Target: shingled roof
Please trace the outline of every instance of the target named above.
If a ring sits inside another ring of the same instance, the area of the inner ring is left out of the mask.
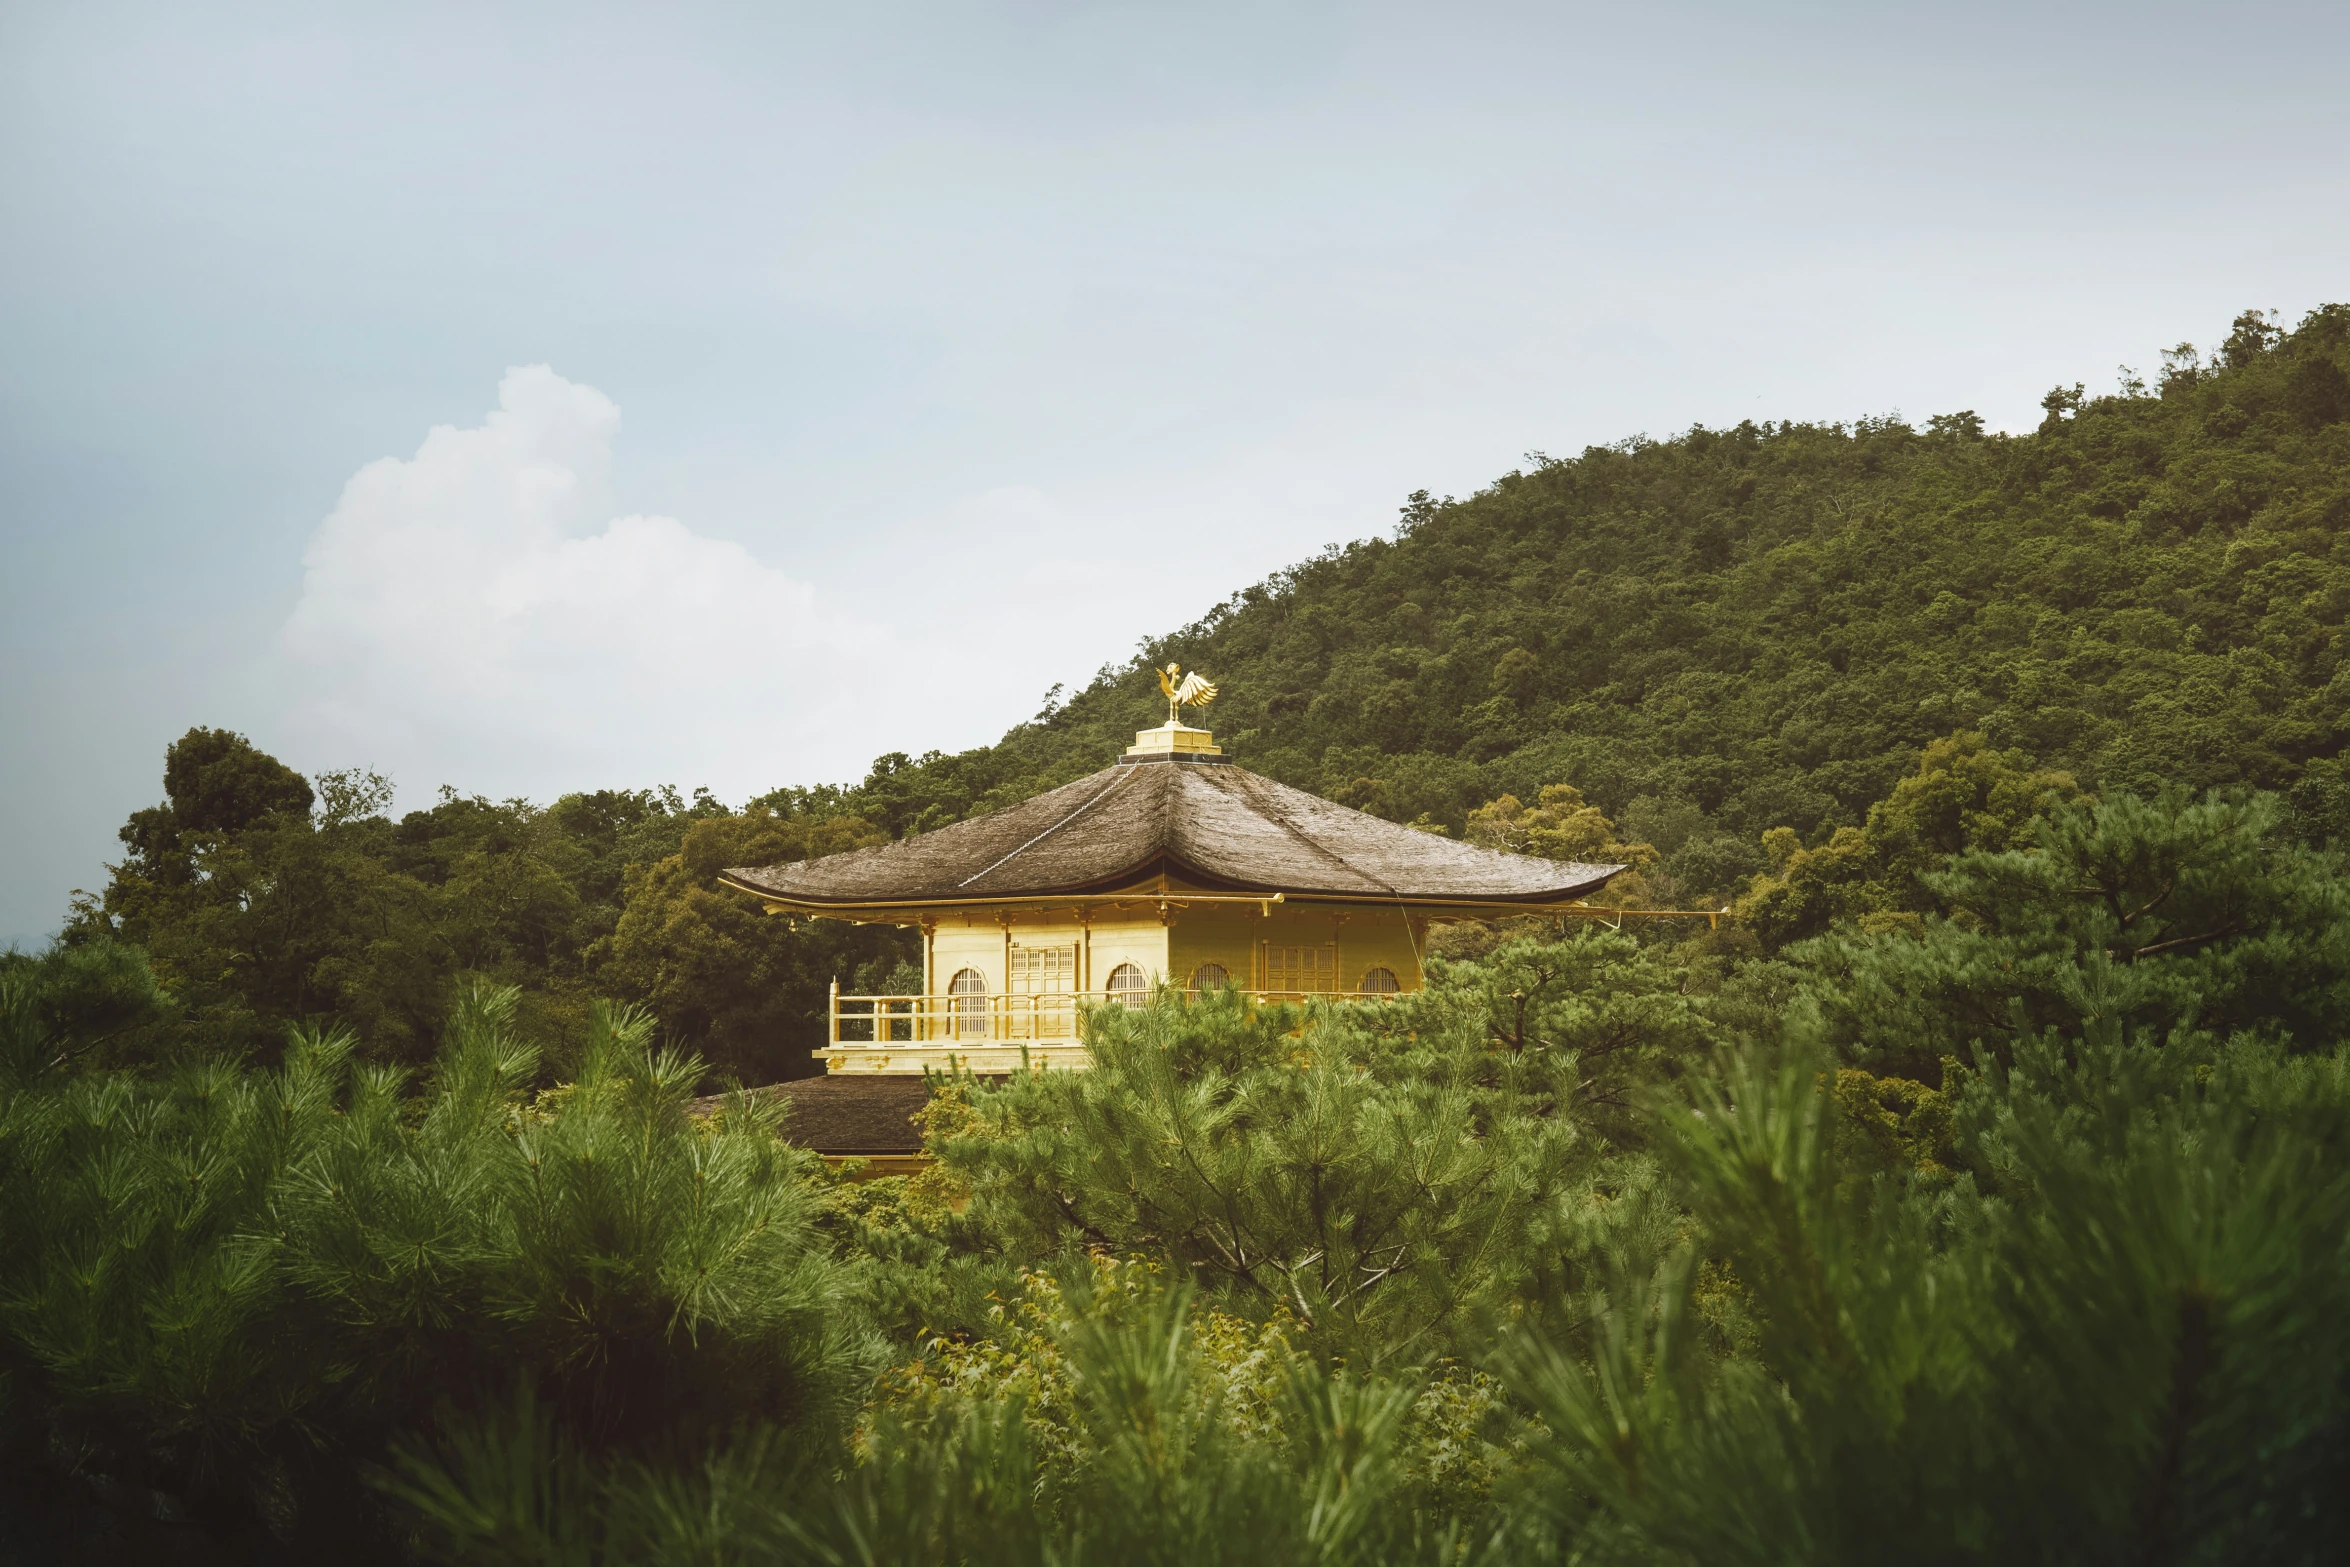
[[[1013,897],[1103,894],[1134,887],[1158,875],[1197,889],[1424,903],[1551,903],[1568,901],[1597,890],[1625,867],[1544,860],[1478,847],[1391,823],[1226,764],[1177,761],[1116,765],[1004,810],[890,844],[778,867],[730,869],[724,879],[745,891],[802,906],[934,903]]]
[[[862,1073],[834,1074],[786,1082],[776,1088],[793,1102],[783,1133],[788,1142],[826,1154],[909,1154],[922,1152],[922,1140],[912,1118],[927,1103],[930,1088],[925,1078]]]
[[[783,1097],[791,1107],[782,1130],[785,1142],[828,1155],[900,1156],[921,1153],[924,1144],[913,1118],[929,1100],[930,1086],[924,1077],[848,1072],[797,1079],[750,1090],[755,1097]],[[718,1093],[695,1100],[691,1109],[704,1117],[721,1109],[727,1096]]]

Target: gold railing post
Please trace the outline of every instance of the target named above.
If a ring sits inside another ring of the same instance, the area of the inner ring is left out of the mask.
[[[837,1047],[841,1042],[840,1033],[839,984],[836,976],[830,981],[828,993],[828,1021],[829,1043]]]

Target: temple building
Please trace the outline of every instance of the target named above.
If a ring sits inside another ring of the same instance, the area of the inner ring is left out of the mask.
[[[1142,733],[1116,764],[1018,805],[897,842],[784,866],[732,868],[722,878],[778,915],[892,924],[920,931],[923,981],[919,995],[833,995],[821,1056],[829,1078],[910,1078],[958,1068],[981,1074],[1085,1064],[1078,1017],[1085,1004],[1138,1004],[1166,983],[1194,993],[1225,986],[1260,999],[1375,998],[1419,989],[1429,923],[1450,919],[1596,912],[1582,901],[1625,867],[1547,861],[1479,847],[1379,819],[1254,774],[1227,761],[1209,732],[1178,721],[1176,687],[1167,682],[1170,722]],[[793,1094],[864,1099],[842,1084]]]

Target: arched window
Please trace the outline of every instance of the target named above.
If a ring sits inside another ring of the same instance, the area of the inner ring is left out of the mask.
[[[1120,963],[1108,975],[1107,988],[1109,1001],[1131,1008],[1143,1005],[1149,990],[1147,978],[1139,967],[1131,963]]]
[[[1221,988],[1228,988],[1231,983],[1229,972],[1225,966],[1217,963],[1206,963],[1199,966],[1192,974],[1188,988],[1190,994],[1194,997]]]
[[[989,1032],[989,1009],[987,999],[987,985],[983,974],[976,969],[966,968],[955,973],[947,989],[951,998],[950,1017],[953,1034],[958,1038],[985,1038]]]
[[[1394,972],[1387,967],[1373,967],[1364,974],[1358,987],[1358,993],[1366,995],[1394,994],[1400,992],[1400,983]]]

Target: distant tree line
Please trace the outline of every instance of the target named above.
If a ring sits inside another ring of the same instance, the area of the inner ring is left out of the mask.
[[[174,999],[168,1014],[109,1047],[122,1059],[274,1055],[290,1022],[349,1025],[374,1059],[421,1065],[464,983],[481,979],[517,990],[515,1028],[562,1068],[596,997],[622,996],[651,1005],[668,1037],[696,1045],[714,1071],[759,1083],[804,1074],[829,980],[883,985],[909,951],[895,934],[826,923],[795,930],[714,883],[723,867],[793,860],[885,840],[841,791],[786,791],[733,811],[699,790],[689,801],[672,789],[570,794],[546,806],[443,792],[435,806],[391,819],[388,781],[365,772],[330,773],[312,783],[234,734],[197,728],[169,748],[163,804],[135,813],[121,835],[128,851],[100,893],[79,898],[63,938],[68,945],[113,938],[140,946]]]

